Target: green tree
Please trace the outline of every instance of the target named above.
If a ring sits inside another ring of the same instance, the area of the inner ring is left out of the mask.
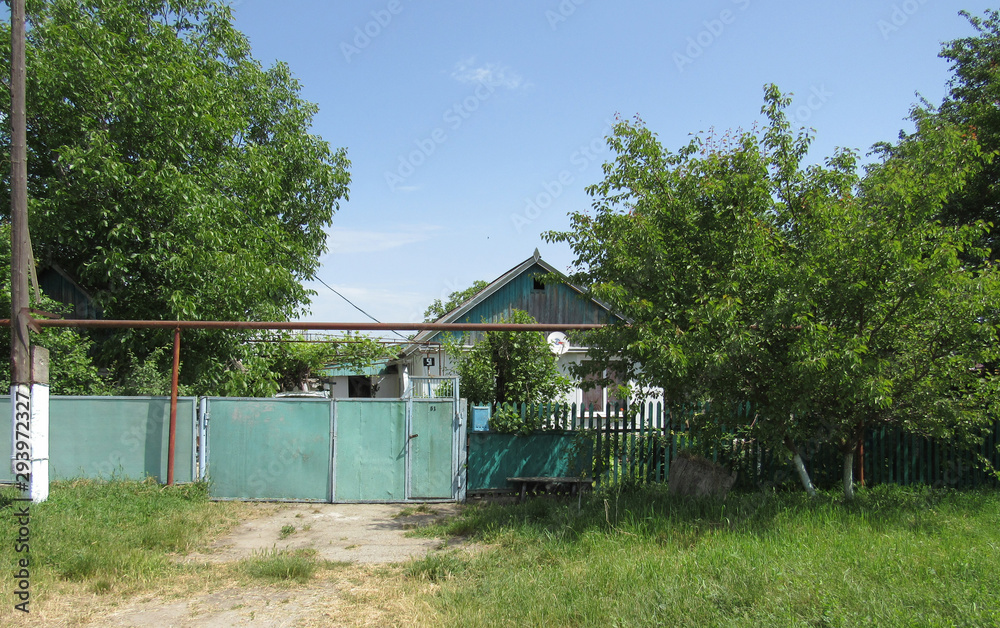
[[[595,200],[593,213],[573,213],[571,231],[548,233],[549,240],[567,242],[575,252],[577,272],[569,277],[632,321],[595,331],[587,339],[596,369],[613,367],[641,385],[663,387],[668,405],[710,400],[703,424],[729,420],[740,403],[751,402],[758,415],[745,435],[789,451],[806,489],[813,490],[799,451],[805,441],[835,442],[844,454],[844,490],[853,495],[853,452],[865,428],[897,425],[914,432],[950,438],[974,438],[997,405],[998,378],[980,368],[996,359],[997,274],[975,243],[985,230],[983,224],[944,226],[934,220],[943,204],[980,162],[978,147],[958,130],[916,110],[913,117],[918,130],[861,176],[854,152],[840,151],[820,165],[802,166],[811,137],[792,131],[783,111],[791,101],[770,85],[763,110],[769,122],[760,132],[740,132],[720,138],[698,138],[676,153],[666,151],[642,123],[618,122],[609,143],[616,157],[604,166],[605,181],[588,188]]]
[[[1000,99],[1000,11],[986,10],[983,17],[973,16],[966,12],[962,12],[976,31],[976,35],[951,41],[945,44],[940,56],[950,61],[952,76],[949,85],[950,89],[940,108],[941,116],[952,123],[961,126],[966,134],[979,142],[984,152],[983,168],[972,176],[965,187],[951,196],[942,211],[942,219],[951,224],[971,224],[981,220],[991,223],[995,228],[983,234],[983,242],[991,251],[991,259],[1000,259],[1000,160],[992,158],[1000,148],[1000,110],[996,107]]]
[[[433,322],[455,309],[487,287],[489,282],[481,280],[477,280],[469,287],[463,290],[453,291],[444,303],[441,299],[435,299],[431,305],[424,311],[424,322]]]
[[[300,86],[284,63],[265,70],[251,55],[247,39],[233,27],[230,8],[214,0],[36,0],[28,4],[27,72],[30,221],[38,263],[57,262],[97,299],[108,318],[184,320],[288,320],[304,311],[311,295],[302,282],[314,276],[325,247],[325,229],[347,192],[349,181],[347,154],[309,132],[316,106],[301,99]],[[201,392],[211,392],[227,379],[219,373],[246,356],[245,333],[202,332],[184,335],[182,376]],[[168,334],[121,331],[101,343],[101,365],[126,364],[130,353],[141,361],[170,340]],[[9,23],[0,26],[2,64],[9,67]],[[0,111],[9,107],[9,91],[0,91]],[[0,186],[9,195],[9,172],[2,172]],[[0,145],[10,145],[7,127],[0,130]]]
[[[463,349],[460,341],[445,345],[449,356],[456,361],[462,395],[475,403],[514,404],[548,402],[556,399],[571,389],[570,379],[559,372],[555,358],[543,335],[538,332],[487,331],[470,349]],[[530,431],[532,426],[523,424],[519,418],[505,415],[495,416],[491,421],[491,428],[503,431]],[[502,323],[530,324],[538,322],[524,311],[514,309],[509,316],[496,322]]]
[[[33,334],[31,343],[47,348],[50,353],[50,364],[49,381],[51,393],[59,395],[100,395],[113,393],[112,385],[100,375],[90,356],[92,341],[74,329],[44,329],[41,333]],[[0,312],[5,312],[4,318],[11,315],[11,279],[10,275],[11,245],[10,224],[0,224]],[[63,310],[61,305],[41,295],[41,300],[37,300],[32,289],[31,294],[31,307],[44,311],[58,314]],[[0,354],[10,356],[10,326],[5,326],[0,329]],[[0,389],[10,391],[10,366],[0,371]]]
[[[339,339],[315,340],[297,334],[261,332],[242,345],[242,353],[233,354],[232,361],[226,365],[221,365],[211,374],[217,394],[228,396],[244,396],[269,397],[280,391],[307,390],[308,382],[321,370],[328,367],[346,367],[361,370],[369,368],[382,361],[396,357],[393,349],[374,338],[360,334],[351,334]]]
[[[393,350],[374,338],[358,334],[349,334],[342,340],[313,341],[300,336],[283,336],[276,346],[275,357],[276,385],[282,390],[288,391],[298,388],[305,391],[309,379],[326,367],[346,367],[356,369],[360,371],[371,367],[381,361],[395,357]]]
[[[166,396],[171,394],[172,380],[173,352],[172,346],[164,346],[155,348],[144,360],[139,360],[132,354],[127,355],[127,363],[119,371],[123,373],[122,379],[114,383],[111,394],[126,396]],[[178,385],[178,394],[182,396],[190,395],[192,391],[186,386]]]

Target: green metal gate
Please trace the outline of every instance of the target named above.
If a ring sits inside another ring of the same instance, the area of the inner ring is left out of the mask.
[[[453,435],[455,431],[452,419],[455,415],[451,402],[431,400],[412,400],[409,405],[410,420],[409,451],[408,495],[414,499],[433,499],[452,494],[455,471],[451,465],[445,466],[440,461],[454,459]]]
[[[342,400],[336,402],[334,447],[336,462],[334,501],[401,501],[406,499],[405,484],[407,441],[405,418],[406,402],[397,400]]]
[[[253,499],[340,502],[390,502],[464,499],[465,422],[457,396],[457,381],[447,377],[448,387],[423,387],[430,394],[456,393],[446,397],[410,396],[400,399],[242,399],[212,398],[207,401],[201,432],[207,444],[207,474],[213,499]]]
[[[207,474],[210,484],[210,496],[223,499],[276,499],[300,501],[330,501],[331,463],[332,406],[329,400],[291,399],[209,398],[206,413],[201,419],[207,424]]]

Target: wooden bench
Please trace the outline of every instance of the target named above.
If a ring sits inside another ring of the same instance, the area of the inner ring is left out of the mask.
[[[582,497],[582,490],[592,485],[593,479],[588,477],[549,477],[540,476],[536,477],[506,477],[508,483],[512,484],[519,493],[519,502],[523,502],[529,489],[537,490],[540,488],[547,491],[552,487],[568,487],[571,496],[576,495],[579,502]]]

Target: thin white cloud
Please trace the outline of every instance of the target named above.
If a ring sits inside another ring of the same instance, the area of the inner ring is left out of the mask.
[[[382,252],[431,239],[441,229],[437,225],[408,226],[404,226],[392,231],[376,231],[334,228],[328,233],[327,243],[329,255],[368,253]]]
[[[500,64],[490,63],[477,65],[474,57],[470,57],[457,63],[451,74],[452,78],[462,83],[471,84],[484,84],[496,87],[503,87],[509,89],[517,89],[525,85],[523,77],[509,68]]]

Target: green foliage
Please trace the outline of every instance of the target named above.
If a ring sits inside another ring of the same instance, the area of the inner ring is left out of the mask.
[[[995,260],[1000,256],[1000,161],[993,157],[1000,148],[1000,116],[996,104],[1000,98],[1000,11],[988,9],[981,18],[962,12],[976,31],[976,35],[947,42],[939,55],[949,61],[952,72],[949,93],[941,105],[940,113],[943,118],[963,128],[963,132],[979,142],[984,152],[983,169],[971,177],[966,187],[952,195],[942,210],[942,219],[951,224],[971,224],[981,220],[992,224],[995,228],[983,234],[982,243],[991,250],[991,258]]]
[[[269,397],[280,391],[304,389],[309,379],[327,366],[340,366],[362,370],[393,356],[392,351],[376,339],[360,334],[349,334],[341,340],[313,341],[300,335],[282,334],[261,334],[239,347],[228,364],[214,363],[211,370],[202,377],[203,386],[225,396]]]
[[[281,390],[304,389],[308,379],[324,368],[331,366],[354,368],[360,371],[371,367],[380,361],[393,357],[393,352],[376,339],[360,334],[349,334],[342,340],[331,340],[323,342],[309,341],[301,336],[292,337],[288,335],[282,336],[273,349],[273,369],[277,378],[277,384]]]
[[[865,427],[893,424],[924,435],[974,439],[997,406],[998,378],[981,365],[996,363],[998,278],[976,243],[986,228],[981,223],[946,227],[934,221],[943,204],[980,162],[979,147],[959,130],[919,110],[912,117],[918,129],[860,176],[854,152],[840,151],[820,165],[802,166],[811,139],[805,132],[793,133],[783,111],[790,101],[773,86],[767,88],[763,111],[769,122],[762,130],[697,139],[676,153],[666,151],[642,122],[619,122],[608,142],[616,157],[604,166],[605,181],[590,187],[595,212],[571,214],[572,231],[548,233],[549,240],[569,243],[575,254],[577,272],[570,277],[632,322],[612,325],[587,335],[595,370],[611,367],[642,386],[661,386],[675,410],[686,402],[711,400],[711,411],[695,418],[707,422],[729,416],[746,401],[759,412],[746,434],[772,446],[810,441],[834,443],[851,452]]]
[[[112,387],[99,373],[90,356],[93,341],[75,329],[46,329],[39,333],[32,333],[31,343],[49,349],[50,355],[50,389],[52,394],[63,395],[95,395],[110,394]],[[9,317],[11,312],[11,283],[10,270],[11,248],[10,222],[0,225],[0,312],[4,312],[3,317]],[[41,301],[36,301],[35,292],[30,290],[30,307],[57,314],[63,311],[64,307],[42,295]],[[10,356],[10,326],[0,327],[0,354]],[[8,360],[6,368],[0,369],[0,389],[6,395],[10,389],[10,369]]]
[[[516,433],[529,434],[534,431],[534,426],[531,425],[529,421],[522,420],[520,415],[515,407],[511,405],[502,404],[495,409],[492,415],[489,419],[489,426],[492,431],[504,433]],[[527,419],[533,418],[533,415],[528,414]]]
[[[431,322],[435,321],[459,306],[474,296],[488,286],[489,282],[481,280],[477,280],[469,287],[463,290],[453,291],[443,303],[441,299],[437,299],[424,311],[424,322]]]
[[[231,8],[215,0],[54,0],[28,3],[28,119],[30,223],[38,262],[56,262],[96,299],[108,319],[286,320],[303,312],[311,294],[301,285],[316,272],[333,214],[347,194],[349,180],[347,155],[309,132],[316,106],[301,99],[301,87],[284,63],[265,70],[251,55],[248,40],[232,26]],[[261,386],[249,379],[256,371],[221,374],[237,362],[247,363],[246,333],[218,331],[184,335],[182,378],[199,392],[250,391]],[[170,340],[167,333],[116,332],[101,342],[100,365],[125,364],[130,352],[141,362]],[[9,66],[9,23],[0,24],[0,59]],[[9,194],[9,172],[1,172],[0,189]],[[0,91],[0,110],[9,108],[9,91]],[[9,146],[9,130],[0,128],[0,146]]]
[[[559,372],[555,359],[543,335],[538,332],[489,331],[469,350],[463,350],[459,340],[445,346],[449,356],[456,361],[462,395],[475,403],[516,404],[550,401],[566,393],[571,387],[571,381]],[[527,324],[538,322],[527,313],[519,310],[512,310],[511,315],[497,322]],[[519,418],[503,419],[508,415],[500,414],[495,425],[491,418],[491,428],[502,424],[509,427],[524,426]]]
[[[173,350],[169,347],[157,347],[145,359],[140,361],[130,352],[125,366],[121,370],[123,376],[116,387],[114,394],[125,396],[162,396],[171,394]],[[191,392],[187,386],[178,386],[179,395],[187,395]]]

